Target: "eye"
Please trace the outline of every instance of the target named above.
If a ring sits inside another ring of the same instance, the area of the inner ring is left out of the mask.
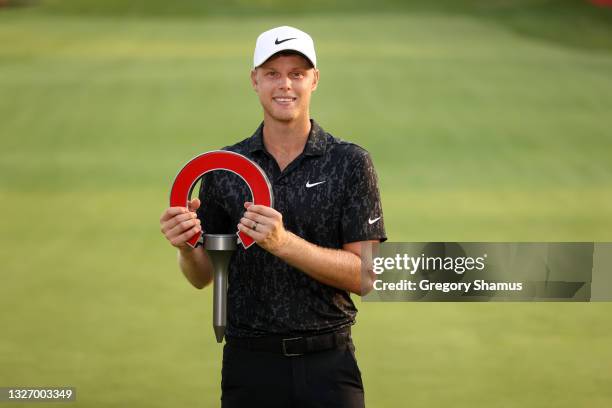
[[[300,79],[304,77],[304,74],[300,72],[295,72],[291,74],[293,78],[298,79]]]

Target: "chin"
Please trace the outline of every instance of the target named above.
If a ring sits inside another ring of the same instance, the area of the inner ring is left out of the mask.
[[[270,116],[274,119],[278,121],[285,122],[290,122],[298,118],[299,116],[297,112],[270,112]]]

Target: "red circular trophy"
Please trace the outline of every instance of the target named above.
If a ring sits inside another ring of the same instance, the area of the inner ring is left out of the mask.
[[[221,170],[231,171],[241,177],[245,182],[250,190],[253,204],[273,207],[273,198],[271,185],[264,171],[255,163],[243,155],[233,152],[220,150],[203,153],[190,161],[183,167],[174,180],[170,196],[170,206],[179,206],[186,207],[193,188],[199,178],[210,171]],[[254,243],[253,239],[244,233],[238,231],[237,234],[244,248],[248,248]],[[202,233],[197,233],[187,241],[190,246],[195,247]]]
[[[257,164],[240,154],[228,151],[210,151],[194,158],[183,167],[176,177],[171,190],[170,199],[170,206],[187,207],[193,188],[198,180],[205,174],[211,171],[221,170],[230,171],[241,177],[245,182],[250,190],[253,203],[259,205],[272,206],[273,198],[271,185],[265,173]],[[213,326],[217,342],[221,343],[224,336],[226,323],[227,270],[232,253],[237,249],[236,238],[234,234],[206,234],[204,245],[213,265]],[[254,242],[252,238],[238,230],[237,235],[246,251]],[[186,242],[194,248],[201,237],[201,233],[197,233]]]

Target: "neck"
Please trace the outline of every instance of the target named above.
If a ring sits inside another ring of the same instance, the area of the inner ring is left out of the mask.
[[[286,122],[277,121],[264,114],[263,142],[266,150],[274,156],[288,157],[297,157],[303,150],[307,141],[311,125],[308,115],[294,121]]]

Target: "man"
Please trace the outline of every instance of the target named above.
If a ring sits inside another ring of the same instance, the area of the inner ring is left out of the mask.
[[[251,137],[225,149],[243,154],[258,164],[266,173],[271,182],[274,196],[274,208],[251,204],[249,188],[236,174],[221,171],[205,174],[198,199],[191,200],[188,208],[175,207],[167,209],[161,217],[162,232],[179,251],[179,265],[188,280],[197,288],[205,287],[212,279],[211,263],[203,246],[192,250],[184,242],[202,228],[205,233],[235,233],[237,229],[251,236],[257,244],[245,251],[240,245],[230,261],[226,337],[223,355],[222,382],[222,407],[364,407],[362,377],[356,363],[350,329],[355,321],[356,309],[348,293],[361,294],[369,289],[371,282],[362,282],[360,252],[362,243],[386,240],[375,171],[368,153],[357,145],[334,138],[309,117],[311,93],[316,90],[319,80],[314,44],[309,34],[285,25],[265,32],[257,38],[251,82],[263,109],[263,122]]]

